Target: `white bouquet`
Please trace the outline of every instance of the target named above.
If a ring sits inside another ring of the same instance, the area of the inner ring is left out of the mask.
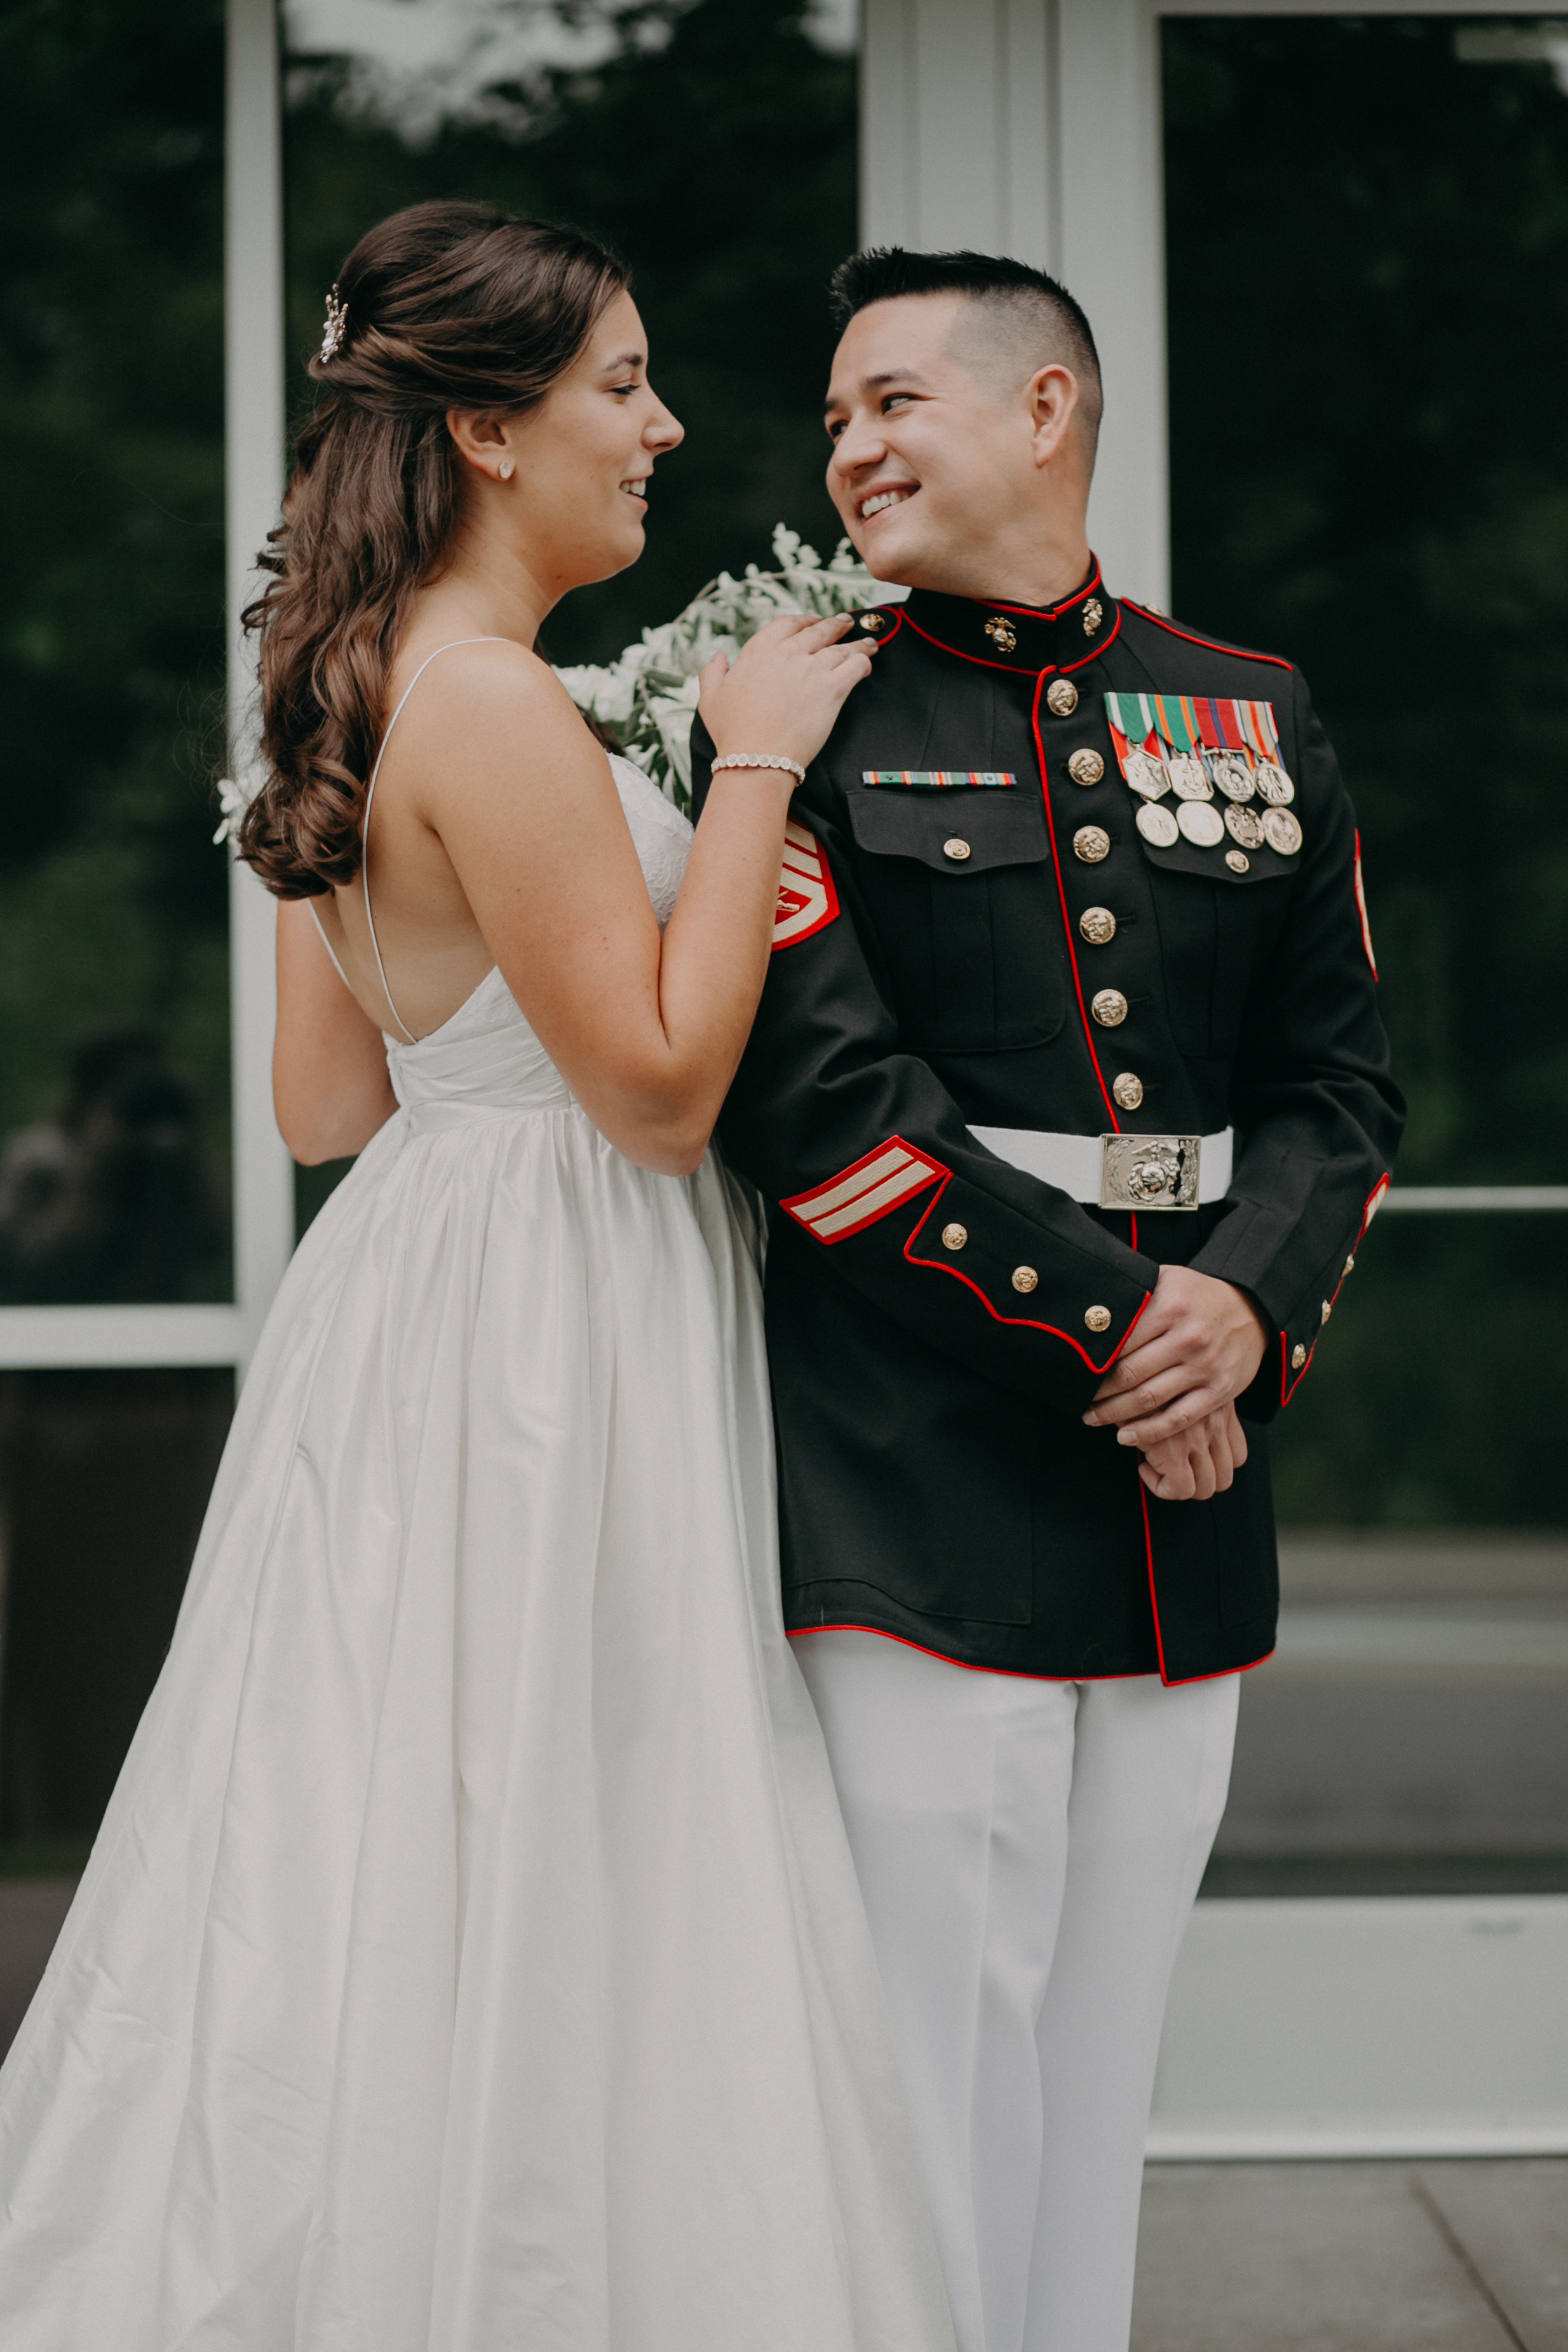
[[[645,632],[610,665],[558,667],[556,673],[574,699],[658,786],[683,814],[691,811],[690,732],[699,696],[698,672],[721,650],[732,661],[742,645],[766,624],[782,615],[801,614],[826,617],[862,608],[884,593],[843,538],[828,563],[781,522],[772,537],[777,571],[764,573],[752,562],[741,579],[722,572],[673,621]]]

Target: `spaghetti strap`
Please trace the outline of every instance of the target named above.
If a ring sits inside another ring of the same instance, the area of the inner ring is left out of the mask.
[[[352,986],[321,922],[313,898],[305,900],[321,943],[338,976],[352,994]]]
[[[391,995],[374,920],[368,872],[368,834],[374,791],[388,741],[401,714],[421,677],[439,654],[460,646],[489,642],[516,642],[496,635],[453,641],[434,650],[418,667],[395,709],[383,736],[369,782],[362,826],[362,887],[370,940],[385,1001],[405,1039],[411,1045],[418,1043],[403,1020]]]

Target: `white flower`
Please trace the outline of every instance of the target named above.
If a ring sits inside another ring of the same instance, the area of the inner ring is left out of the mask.
[[[626,722],[631,717],[637,685],[636,673],[622,662],[607,668],[587,665],[558,669],[556,673],[575,703],[603,723],[613,725]]]
[[[847,539],[841,539],[829,564],[781,521],[772,538],[777,571],[764,573],[752,562],[741,580],[723,571],[673,620],[644,633],[608,667],[583,666],[556,672],[578,705],[616,733],[624,752],[648,774],[679,809],[690,813],[690,729],[699,692],[697,673],[721,650],[732,661],[752,635],[779,615],[806,614],[824,618],[876,602],[877,584],[854,554]]]
[[[247,797],[232,779],[220,780],[217,789],[222,817],[213,839],[216,845],[237,838],[238,828],[247,804]]]

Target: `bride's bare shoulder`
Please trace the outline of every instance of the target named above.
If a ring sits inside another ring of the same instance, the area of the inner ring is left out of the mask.
[[[512,774],[531,767],[540,752],[551,771],[603,761],[581,714],[548,663],[530,648],[511,639],[497,638],[451,644],[430,651],[412,644],[395,667],[389,700],[400,716],[389,751],[402,736],[405,761],[431,780],[456,765],[466,771],[500,761]]]
[[[408,717],[433,705],[446,711],[473,708],[482,711],[494,708],[563,709],[569,714],[575,708],[549,664],[532,649],[509,637],[483,637],[444,644],[412,641],[400,651],[389,680],[388,700],[395,709],[406,698]]]

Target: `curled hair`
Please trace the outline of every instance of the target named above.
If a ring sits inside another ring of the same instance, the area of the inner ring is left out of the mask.
[[[238,826],[238,850],[279,898],[316,897],[353,879],[361,863],[361,819],[368,775],[384,724],[386,683],[414,591],[439,575],[449,557],[458,510],[458,457],[445,422],[451,407],[516,415],[537,404],[579,357],[606,306],[629,284],[626,267],[600,243],[575,230],[521,220],[480,204],[433,201],[397,213],[370,230],[346,259],[337,282],[344,325],[337,349],[308,364],[323,394],[298,439],[296,467],[263,566],[274,576],[243,619],[258,635],[262,744],[268,774]]]

